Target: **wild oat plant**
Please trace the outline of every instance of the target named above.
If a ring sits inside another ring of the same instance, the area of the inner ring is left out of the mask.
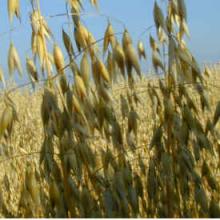
[[[144,43],[140,41],[134,46],[131,36],[126,28],[120,33],[115,32],[109,18],[103,39],[95,39],[93,35],[81,21],[81,14],[84,2],[80,0],[68,0],[66,14],[72,34],[63,28],[61,33],[68,61],[64,59],[63,53],[59,45],[54,40],[52,32],[47,23],[46,19],[41,13],[39,0],[29,1],[33,9],[29,19],[32,30],[31,41],[32,57],[26,57],[26,68],[31,84],[35,90],[34,94],[20,86],[7,85],[1,94],[0,139],[1,161],[0,159],[1,173],[0,213],[2,217],[152,217],[220,217],[219,171],[220,165],[220,138],[219,131],[220,104],[218,97],[220,87],[216,68],[207,67],[202,71],[184,41],[189,32],[187,25],[187,14],[184,0],[166,0],[166,11],[161,9],[159,1],[155,2],[153,10],[156,36],[149,35],[149,40],[152,53],[152,63],[156,74],[162,75],[151,80],[142,75],[140,59],[146,60],[147,56]],[[23,71],[19,55],[13,42],[10,42],[8,54],[8,66],[10,78],[16,73],[22,75]],[[19,0],[8,0],[8,12],[10,22],[21,17]],[[67,71],[72,73],[73,81],[67,80]],[[3,70],[0,74],[1,83],[5,84]],[[98,8],[98,0],[91,0],[91,4]],[[53,51],[48,45],[54,41]],[[103,48],[98,47],[98,42],[103,42]]]

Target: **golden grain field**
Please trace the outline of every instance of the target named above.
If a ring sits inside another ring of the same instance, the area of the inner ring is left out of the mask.
[[[2,195],[6,206],[2,213],[2,217],[17,216],[20,211],[21,190],[25,181],[25,172],[27,168],[27,164],[34,164],[35,168],[39,167],[39,158],[41,150],[41,146],[44,138],[42,121],[40,116],[43,91],[41,89],[31,94],[27,88],[13,92],[10,96],[16,106],[18,118],[18,123],[16,123],[9,141],[3,141],[1,144],[1,158],[0,162],[1,170]],[[135,89],[138,101],[135,109],[138,115],[137,141],[133,150],[127,146],[126,151],[126,156],[131,162],[133,175],[136,173],[146,179],[142,183],[144,192],[141,199],[147,198],[146,191],[147,177],[146,174],[148,167],[149,159],[152,154],[152,150],[149,146],[153,132],[155,120],[153,116],[150,99],[148,91],[148,84],[150,83],[156,87],[158,86],[158,81],[157,77],[146,77],[137,83]],[[210,114],[213,115],[218,101],[218,96],[220,88],[219,77],[220,68],[217,66],[210,68],[212,75],[207,78],[207,89],[209,93],[210,101],[212,108]],[[121,95],[126,96],[128,84],[125,82],[115,84],[112,89],[112,97],[115,104],[114,109],[119,119],[120,127],[126,130],[127,125],[127,121],[123,119],[120,100]],[[98,172],[102,173],[101,167],[103,167],[101,155],[108,145],[108,141],[99,134],[93,136],[90,141],[92,148],[96,154],[97,159],[97,168]],[[219,155],[212,155],[207,161],[211,166],[216,166],[215,161],[219,164]],[[33,214],[31,208],[26,215],[39,217],[46,215],[34,213]],[[218,168],[214,173],[216,181],[220,181],[220,173]],[[135,217],[148,217],[144,209]],[[146,170],[142,171],[139,162],[139,157],[145,165]],[[123,133],[123,137],[126,143],[126,135]],[[121,214],[109,215],[112,216],[121,216]],[[201,113],[201,120],[203,120],[203,116]],[[112,152],[114,156],[118,155]],[[190,85],[186,87],[190,89]],[[220,152],[216,151],[217,154]]]

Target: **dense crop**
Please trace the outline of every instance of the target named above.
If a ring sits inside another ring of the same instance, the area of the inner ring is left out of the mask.
[[[219,177],[220,151],[218,125],[220,114],[220,104],[217,95],[220,89],[218,73],[208,66],[202,71],[184,41],[184,35],[188,35],[186,7],[183,0],[167,0],[167,10],[165,13],[155,0],[154,15],[156,35],[149,38],[152,51],[152,63],[156,73],[163,76],[147,79],[142,75],[140,59],[146,59],[147,55],[142,40],[135,46],[128,30],[123,30],[122,39],[116,34],[109,19],[103,38],[103,49],[98,48],[97,41],[81,21],[82,2],[78,0],[68,0],[68,9],[72,18],[71,23],[75,29],[72,37],[64,28],[61,33],[69,62],[65,61],[61,48],[55,41],[51,52],[47,44],[53,39],[52,33],[40,11],[40,1],[31,1],[33,11],[31,15],[32,38],[31,45],[33,57],[26,58],[26,66],[33,88],[44,81],[44,86],[31,94],[25,89],[19,92],[13,88],[6,88],[2,94],[0,126],[1,158],[0,165],[3,171],[1,177],[1,215],[7,217],[220,217]],[[23,72],[18,52],[11,42],[8,54],[9,73]],[[8,0],[9,19],[12,23],[14,16],[20,18],[19,0]],[[74,79],[72,83],[66,77],[67,68],[71,71]],[[42,79],[40,72],[47,74],[47,80]],[[98,1],[90,1],[97,8]],[[3,72],[1,78],[3,83]]]

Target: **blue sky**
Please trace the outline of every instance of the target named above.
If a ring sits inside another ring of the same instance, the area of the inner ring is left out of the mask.
[[[186,2],[188,13],[188,21],[191,37],[188,44],[191,50],[199,62],[215,62],[220,60],[220,30],[219,26],[220,18],[220,0],[185,0]],[[111,18],[114,29],[118,32],[123,30],[123,26],[122,22],[125,23],[135,42],[140,38],[148,45],[148,40],[149,32],[140,37],[140,35],[145,29],[153,24],[153,17],[152,12],[154,0],[99,0],[99,7],[100,13],[110,16]],[[12,39],[23,61],[24,61],[25,55],[30,55],[30,29],[28,13],[32,10],[27,0],[20,0],[21,4],[22,20],[21,24],[15,19],[12,25],[9,24],[7,10],[7,1],[5,0],[1,2],[0,13],[0,64],[6,73],[7,71],[7,53],[11,38]],[[103,37],[103,32],[105,29],[107,23],[107,19],[102,16],[97,16],[97,11],[88,4],[89,0],[83,0],[86,12],[90,13],[88,15],[83,17],[83,22],[95,36],[97,38]],[[41,6],[42,14],[46,16],[65,12],[65,0],[41,0]],[[62,45],[61,40],[61,32],[63,23],[67,21],[67,17],[54,17],[47,20],[50,27],[53,31],[56,40]],[[16,27],[17,29],[9,34],[9,27]],[[156,0],[162,4],[165,1]]]

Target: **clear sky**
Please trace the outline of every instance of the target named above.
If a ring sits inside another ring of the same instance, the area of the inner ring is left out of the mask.
[[[220,20],[220,0],[185,0],[186,2],[188,13],[188,21],[191,37],[188,44],[191,50],[199,62],[215,62],[220,60],[220,28],[219,24]],[[148,45],[148,41],[149,31],[147,34],[140,36],[145,29],[153,24],[153,17],[152,12],[154,0],[99,0],[99,12],[112,17],[112,23],[117,33],[118,32],[123,30],[123,24],[117,20],[119,20],[125,23],[135,42],[140,38]],[[30,29],[28,14],[31,10],[31,8],[28,0],[20,0],[21,4],[22,20],[21,24],[15,19],[11,27],[16,27],[17,29],[9,34],[10,25],[8,20],[7,7],[7,1],[5,0],[1,2],[0,13],[0,64],[6,73],[7,71],[7,53],[11,39],[12,39],[23,61],[26,54],[30,55]],[[103,37],[103,32],[105,29],[107,23],[107,19],[101,16],[97,16],[97,11],[88,4],[89,0],[83,0],[86,12],[90,13],[88,15],[83,17],[83,22],[95,36],[97,38]],[[42,14],[46,16],[65,12],[65,0],[40,0],[41,4]],[[54,17],[47,20],[50,27],[53,31],[56,41],[61,42],[61,35],[62,25],[67,21],[67,17]],[[163,3],[163,1],[156,0]]]

